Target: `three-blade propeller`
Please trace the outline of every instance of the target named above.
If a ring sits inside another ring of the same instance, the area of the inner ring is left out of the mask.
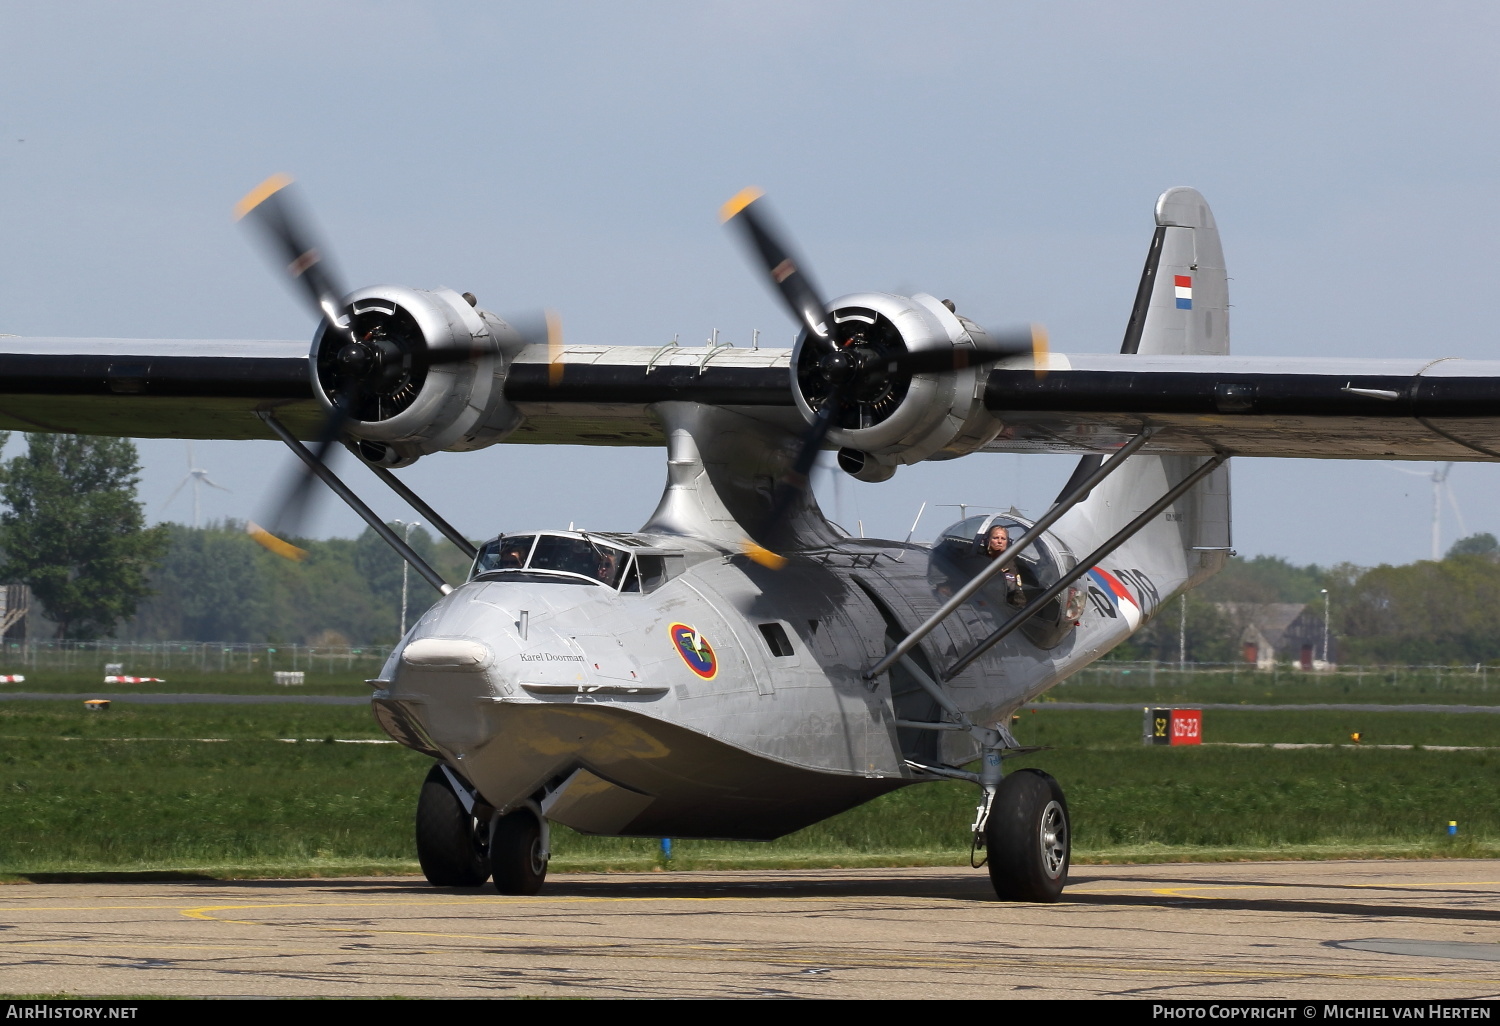
[[[432,349],[424,338],[415,349],[388,336],[377,319],[358,314],[344,301],[348,293],[334,272],[289,176],[278,173],[256,187],[235,206],[235,217],[258,228],[276,264],[306,301],[311,312],[330,327],[322,350],[331,360],[320,359],[320,378],[329,384],[330,406],[311,451],[317,464],[326,464],[351,420],[373,405],[378,414],[381,402],[408,381],[435,367],[474,360],[483,354],[477,343]],[[253,538],[272,551],[292,559],[305,559],[306,552],[277,536],[296,534],[306,513],[316,478],[313,468],[301,463],[275,510],[270,531],[252,522],[246,526]],[[561,371],[562,336],[557,314],[547,311],[545,337],[553,352],[553,377]],[[535,332],[520,331],[522,341],[537,341]],[[472,306],[475,298],[464,295]]]
[[[949,373],[1018,356],[1033,356],[1042,367],[1046,348],[1045,335],[1037,325],[1022,332],[988,333],[971,346],[880,354],[865,348],[850,346],[850,339],[840,337],[838,327],[803,263],[792,255],[792,249],[772,226],[763,209],[761,190],[748,187],[721,207],[721,222],[738,225],[753,259],[758,263],[793,318],[807,330],[807,342],[818,347],[818,372],[829,386],[789,468],[773,494],[770,512],[757,533],[764,542],[771,543],[794,506],[807,489],[812,466],[830,430],[865,385],[898,374]],[[743,541],[744,552],[756,561],[775,569],[786,560],[750,539]]]

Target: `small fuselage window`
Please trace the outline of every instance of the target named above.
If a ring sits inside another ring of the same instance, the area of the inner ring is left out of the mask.
[[[781,623],[759,623],[759,629],[767,645],[773,656],[781,658],[795,656],[795,651]]]

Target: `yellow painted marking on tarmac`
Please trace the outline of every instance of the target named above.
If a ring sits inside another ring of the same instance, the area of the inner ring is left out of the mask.
[[[1441,881],[1437,882],[1367,883],[1321,883],[1253,884],[1237,885],[1223,884],[1186,885],[1175,888],[1153,888],[1148,885],[1105,888],[1068,888],[1065,894],[1074,895],[1088,894],[1137,893],[1172,894],[1184,890],[1270,890],[1295,888],[1324,887],[1330,890],[1349,889],[1380,889],[1394,890],[1414,887],[1433,888],[1458,887],[1500,887],[1500,881]]]
[[[35,906],[31,907],[0,905],[0,913],[9,912],[39,912],[43,911],[56,912],[133,910],[153,910],[176,911],[182,909],[179,904],[157,906],[138,906],[134,905],[118,906],[105,905],[101,906]],[[11,897],[7,893],[6,898]]]
[[[272,195],[291,184],[293,180],[288,174],[278,173],[271,176],[249,191],[234,207],[235,220],[240,220]]]
[[[1191,893],[1205,891],[1282,890],[1294,889],[1305,890],[1308,885],[1284,884],[1259,884],[1255,885],[1192,885],[1164,888],[1151,888],[1149,893],[1173,897],[1183,897],[1213,900],[1215,895]],[[1496,886],[1491,881],[1470,883],[1423,884],[1404,885],[1400,884],[1348,884],[1318,885],[1332,890],[1354,889],[1398,890],[1407,886],[1440,887]],[[1337,898],[1327,898],[1317,899],[1309,898],[1306,900],[1337,900]]]
[[[258,951],[287,953],[284,947],[264,945],[211,945],[189,944],[158,944],[136,938],[123,938],[115,940],[104,939],[92,941],[74,939],[66,941],[39,941],[0,944],[0,949],[21,948],[38,948],[59,949],[71,947],[81,947],[91,950],[113,946],[128,947],[135,952],[146,950]],[[317,953],[311,950],[305,953]]]

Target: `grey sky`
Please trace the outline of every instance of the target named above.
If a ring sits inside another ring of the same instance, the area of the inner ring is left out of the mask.
[[[311,323],[230,218],[232,202],[271,171],[299,176],[350,283],[450,284],[503,313],[558,307],[570,341],[648,344],[709,335],[787,345],[792,328],[716,222],[717,205],[746,183],[765,187],[831,295],[868,288],[936,292],[982,323],[1045,322],[1060,351],[1116,350],[1149,236],[1153,198],[1168,185],[1193,184],[1213,203],[1229,258],[1235,351],[1268,355],[1499,356],[1489,302],[1500,267],[1496,132],[1500,8],[1491,4],[859,3],[506,4],[503,3],[0,4],[0,331],[37,335],[304,338]],[[1243,554],[1278,553],[1300,561],[1402,562],[1426,555],[1431,486],[1384,463],[1236,462],[1236,545]],[[652,510],[664,477],[661,451],[500,448],[427,459],[404,475],[471,534],[538,525],[636,527]],[[978,456],[905,470],[885,486],[821,484],[826,507],[852,529],[901,537],[922,500],[1041,507],[1058,489],[1071,459]],[[253,517],[288,460],[272,443],[203,443],[197,461],[234,494],[204,491],[205,516]],[[160,508],[186,469],[182,442],[143,442],[144,495],[153,516],[190,519],[190,497]],[[1475,463],[1452,473],[1470,530],[1500,531],[1500,470]],[[343,466],[384,515],[410,517],[349,460]],[[358,522],[328,499],[316,529],[353,534]],[[922,537],[956,510],[925,516]]]

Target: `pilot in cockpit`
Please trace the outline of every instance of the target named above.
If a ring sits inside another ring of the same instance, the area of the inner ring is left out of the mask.
[[[1010,540],[1008,527],[995,523],[986,533],[983,543],[983,553],[987,559],[996,559],[1009,548]],[[1007,594],[1007,603],[1016,606],[1024,606],[1026,602],[1021,572],[1017,565],[1013,564],[1004,569],[1000,575],[1004,582]]]
[[[619,563],[619,553],[612,549],[603,548],[598,550],[598,561],[596,575],[597,579],[606,584],[612,586],[615,582],[615,578]]]

